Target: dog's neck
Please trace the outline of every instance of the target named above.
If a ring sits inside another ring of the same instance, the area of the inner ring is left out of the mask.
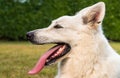
[[[58,73],[64,75],[62,76],[66,75],[68,75],[64,77],[66,78],[82,78],[82,76],[86,76],[94,72],[94,67],[96,63],[97,65],[97,62],[101,62],[101,60],[104,60],[108,55],[109,57],[109,53],[107,53],[111,51],[107,51],[111,48],[112,49],[110,46],[109,47],[105,47],[109,45],[107,41],[105,37],[104,38],[104,35],[102,39],[99,39],[99,37],[94,39],[95,38],[91,39],[91,41],[87,42],[89,41],[86,41],[88,39],[79,42],[80,43],[72,48],[70,53],[71,53],[66,59],[62,60],[60,64],[59,65],[59,69],[60,67],[59,72],[61,73]],[[90,39],[89,37],[88,40],[90,40]],[[89,78],[91,77],[86,77]],[[95,40],[96,39],[98,40]],[[96,44],[97,43],[99,44]],[[69,74],[69,77],[68,76]]]

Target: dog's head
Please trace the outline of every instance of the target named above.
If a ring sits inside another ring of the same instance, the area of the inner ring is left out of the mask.
[[[72,40],[79,40],[79,37],[81,40],[80,34],[87,32],[96,31],[96,30],[99,31],[99,28],[102,22],[104,16],[105,10],[105,6],[103,2],[100,2],[92,6],[86,8],[77,13],[75,16],[63,16],[57,19],[52,21],[52,22],[49,26],[48,28],[39,29],[28,32],[27,35],[28,40],[29,40],[33,43],[37,44],[54,43],[69,43],[70,45],[74,45],[74,43],[70,43],[74,41]]]
[[[77,43],[78,42],[85,39],[85,37],[89,38],[88,35],[91,34],[101,33],[101,24],[105,14],[105,4],[102,2],[100,2],[92,6],[86,8],[77,13],[76,15],[72,16],[63,16],[57,19],[52,21],[48,28],[39,29],[28,32],[27,35],[28,40],[35,44],[45,44],[52,43],[59,44],[49,50],[48,51],[45,55],[44,57],[44,61],[40,60],[39,61],[39,62],[33,70],[33,71],[30,72],[30,74],[33,74],[41,70],[44,66],[44,65],[48,65],[52,63],[61,58],[70,52],[72,46],[73,48]],[[42,65],[40,64],[41,62],[42,64]]]

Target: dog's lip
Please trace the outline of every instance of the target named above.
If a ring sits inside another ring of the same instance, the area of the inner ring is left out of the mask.
[[[71,45],[65,42],[48,42],[44,43],[44,42],[39,43],[34,41],[31,41],[32,43],[36,45],[40,45],[51,44],[58,44],[59,45],[66,44],[70,46]]]
[[[46,65],[51,65],[49,64],[53,63],[60,58],[68,53],[71,49],[70,45],[62,42],[59,42],[54,44],[58,44],[57,45],[48,50],[39,60],[36,65],[32,70],[27,73],[32,75],[35,74],[36,74],[41,71],[44,67]],[[56,58],[56,55],[55,57],[51,59],[49,57],[53,56],[52,55],[53,53],[53,55],[59,51],[61,49],[63,50],[61,52],[59,56],[58,54]],[[49,60],[50,59],[50,61],[47,61],[47,58]],[[48,43],[43,43],[46,44]],[[64,48],[63,49],[63,47],[64,47]]]

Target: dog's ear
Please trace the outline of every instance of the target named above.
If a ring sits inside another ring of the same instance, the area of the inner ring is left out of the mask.
[[[83,21],[83,24],[90,24],[91,26],[95,26],[101,24],[102,21],[104,17],[105,13],[105,6],[104,2],[98,2],[100,3],[96,3],[96,4],[86,8],[80,11],[78,14],[80,13],[82,15],[80,15]]]

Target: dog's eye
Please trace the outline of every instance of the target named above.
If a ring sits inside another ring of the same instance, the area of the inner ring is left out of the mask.
[[[55,25],[54,28],[57,29],[64,28],[60,25]]]

